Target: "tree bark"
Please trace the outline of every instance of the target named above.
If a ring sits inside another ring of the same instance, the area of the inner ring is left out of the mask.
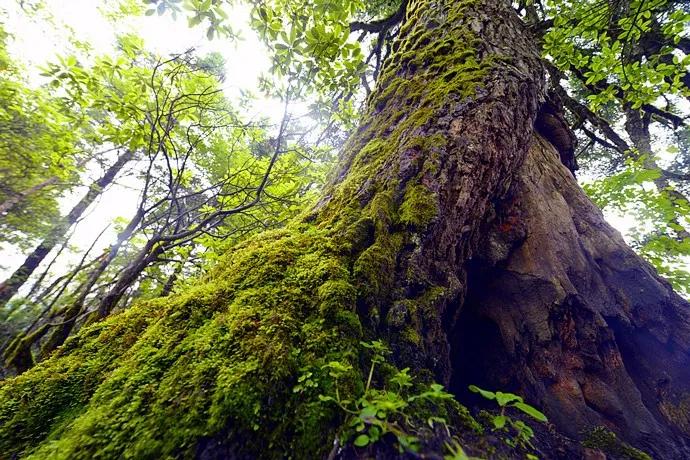
[[[454,371],[452,389],[463,394],[468,384],[515,390],[543,409],[560,431],[575,439],[586,438],[592,427],[603,426],[613,430],[630,443],[661,458],[688,458],[689,444],[690,361],[690,306],[638,256],[626,245],[621,236],[606,223],[600,211],[589,200],[557,158],[556,150],[542,139],[537,139],[511,190],[511,197],[497,206],[497,217],[487,229],[481,252],[471,263],[470,291],[452,333]]]
[[[682,400],[688,385],[689,306],[629,250],[582,193],[551,147],[534,138],[533,124],[545,92],[544,71],[530,37],[507,2],[484,0],[467,2],[422,0],[411,3],[390,59],[386,62],[361,124],[345,148],[339,171],[310,215],[279,231],[259,236],[238,246],[204,283],[183,294],[140,304],[82,330],[46,361],[0,389],[0,439],[0,448],[12,454],[30,450],[36,456],[96,454],[115,457],[282,458],[287,451],[303,458],[325,457],[340,440],[344,414],[318,396],[338,388],[323,367],[332,361],[352,365],[354,375],[343,379],[341,396],[354,398],[369,365],[359,340],[381,339],[393,348],[392,362],[380,368],[407,367],[419,381],[440,380],[461,395],[467,382],[517,390],[549,414],[557,430],[577,439],[583,430],[602,423],[630,442],[667,458],[688,456],[683,427],[688,425]],[[381,442],[363,451],[337,451],[383,458],[395,455]],[[308,374],[318,389],[310,392],[296,387]],[[55,427],[68,411],[75,420]],[[457,426],[455,433],[470,444],[467,433]],[[478,444],[474,445],[483,457],[493,455]],[[28,391],[37,395],[30,402],[22,399]],[[63,390],[78,387],[77,396]]]
[[[180,275],[182,271],[184,265],[184,261],[179,261],[175,267],[171,275],[168,277],[159,294],[160,297],[165,297],[171,294]]]
[[[136,281],[144,270],[164,252],[165,245],[149,242],[137,255],[122,271],[118,276],[115,283],[101,299],[98,304],[97,318],[102,319],[110,314],[120,301],[125,293]]]
[[[46,237],[26,259],[22,265],[7,279],[0,284],[0,308],[6,304],[18,291],[46,257],[64,236],[71,226],[75,224],[86,210],[102,192],[104,188],[111,184],[124,165],[132,159],[133,153],[126,150],[100,179],[91,184],[87,193],[70,211],[63,221],[56,225]]]

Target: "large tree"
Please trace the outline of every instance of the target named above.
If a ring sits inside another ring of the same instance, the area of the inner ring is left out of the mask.
[[[623,242],[581,190],[552,144],[559,139],[533,129],[546,97],[546,71],[531,33],[507,2],[492,0],[420,0],[410,3],[359,125],[344,148],[337,172],[316,206],[282,230],[266,233],[234,248],[204,283],[176,297],[145,302],[83,329],[47,360],[23,374],[0,384],[0,451],[40,458],[194,457],[207,458],[394,456],[398,451],[438,452],[451,435],[476,455],[524,457],[523,444],[510,451],[481,436],[479,426],[432,381],[440,381],[462,398],[468,383],[516,392],[544,411],[554,425],[537,446],[544,457],[580,456],[577,440],[619,456],[644,454],[616,441],[602,426],[631,444],[660,458],[686,458],[690,452],[690,306]],[[448,432],[432,423],[443,416]]]

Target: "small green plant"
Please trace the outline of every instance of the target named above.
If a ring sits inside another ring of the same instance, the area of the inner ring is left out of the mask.
[[[444,460],[482,460],[481,458],[477,457],[468,456],[457,439],[452,439],[451,442],[446,442],[444,445],[449,454],[444,455]]]
[[[548,420],[544,414],[532,406],[524,402],[523,398],[517,395],[498,391],[494,392],[484,390],[474,385],[469,386],[470,391],[477,393],[486,399],[496,401],[500,409],[499,414],[493,416],[491,420],[495,431],[509,432],[511,427],[515,431],[515,435],[506,437],[505,441],[509,446],[513,447],[517,446],[534,449],[531,440],[534,436],[532,428],[522,421],[514,419],[506,414],[507,408],[514,408],[540,422],[547,422]],[[529,459],[537,458],[532,455],[528,454]]]
[[[362,347],[369,349],[372,355],[363,393],[354,399],[345,398],[340,392],[338,382],[354,370],[350,365],[335,361],[327,363],[323,368],[333,380],[335,392],[334,396],[319,394],[319,400],[334,403],[347,414],[343,430],[339,436],[345,443],[351,440],[356,447],[365,447],[378,441],[387,434],[395,435],[400,452],[417,452],[419,448],[419,438],[414,434],[418,429],[414,424],[410,413],[413,405],[424,400],[435,401],[453,399],[452,395],[444,391],[443,386],[438,384],[432,384],[420,393],[410,394],[414,384],[408,368],[400,370],[388,378],[384,388],[374,388],[372,383],[376,368],[386,361],[385,357],[391,352],[382,341],[361,342]],[[436,423],[443,425],[449,433],[445,419],[438,417],[429,417],[427,423],[432,429]],[[297,383],[302,388],[311,376],[309,375]]]

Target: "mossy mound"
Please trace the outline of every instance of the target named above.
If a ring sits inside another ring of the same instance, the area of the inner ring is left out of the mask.
[[[237,249],[226,265],[207,282],[177,299],[167,298],[140,305],[96,325],[84,329],[54,356],[33,370],[0,385],[0,450],[8,454],[31,453],[33,458],[91,458],[95,454],[106,457],[153,458],[191,455],[199,438],[214,434],[229,426],[243,432],[243,449],[256,452],[274,453],[305,449],[314,452],[325,446],[317,442],[337,426],[336,414],[313,397],[293,396],[292,390],[299,368],[330,360],[352,359],[352,350],[357,346],[359,326],[355,316],[346,312],[355,307],[346,264],[330,240],[312,227],[264,234],[260,239]],[[334,302],[341,306],[336,314],[323,316],[320,312]]]

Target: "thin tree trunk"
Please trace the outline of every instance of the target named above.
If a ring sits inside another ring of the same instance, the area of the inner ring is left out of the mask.
[[[85,252],[76,267],[75,267],[67,274],[58,278],[32,301],[44,303],[48,308],[52,308],[57,302],[73,280],[79,273],[87,269],[98,262],[98,258],[86,263],[88,256],[107,229],[111,226],[108,223],[92,242],[89,248]],[[52,291],[59,286],[60,286],[56,293]],[[48,302],[51,297],[52,299]]]
[[[148,243],[119,275],[116,282],[100,300],[96,317],[102,319],[109,315],[116,306],[129,287],[133,285],[142,273],[160,254],[164,252],[164,246],[160,244]]]
[[[61,223],[55,226],[37,248],[27,257],[22,265],[7,279],[0,284],[0,307],[4,306],[18,291],[45,258],[64,236],[69,229],[82,215],[87,208],[91,205],[107,186],[111,184],[126,163],[132,159],[133,153],[126,150],[113,165],[109,167],[105,174],[91,185],[87,193],[71,210]]]
[[[41,312],[24,331],[7,340],[0,348],[5,367],[10,368],[14,368],[17,373],[23,372],[35,364],[31,352],[31,347],[41,339],[48,331],[47,327],[42,328],[41,332],[37,334],[32,334],[33,330],[44,318],[48,314],[74,277],[83,269],[85,261],[89,254],[100,238],[110,225],[107,225],[94,240],[82,257],[78,264],[64,279],[62,286],[49,303],[44,303],[45,307]],[[18,353],[15,351],[23,345],[26,349]],[[31,340],[26,339],[31,336]]]
[[[67,307],[63,313],[64,322],[57,326],[41,349],[41,356],[47,356],[65,341],[75,326],[77,319],[81,318],[86,300],[95,285],[107,268],[117,255],[122,245],[129,240],[143,219],[143,213],[139,210],[127,227],[118,234],[116,242],[111,245],[108,251],[90,273],[86,281],[80,288],[79,294],[72,304]]]
[[[161,291],[159,295],[163,297],[170,295],[177,281],[179,276],[182,272],[183,264],[184,266],[184,260],[178,263],[173,272],[168,278]]]
[[[27,295],[30,298],[34,296],[43,283],[44,280],[48,274],[55,263],[62,254],[64,250],[68,247],[68,244],[71,240],[75,230],[76,230],[76,227],[73,227],[71,232],[64,237],[61,242],[60,246],[46,267],[36,280],[32,285]]]

